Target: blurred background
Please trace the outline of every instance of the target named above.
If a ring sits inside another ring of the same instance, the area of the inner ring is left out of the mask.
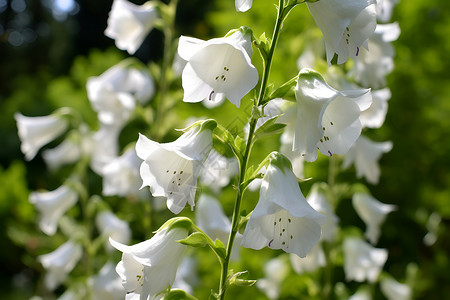
[[[13,114],[18,111],[28,116],[46,115],[63,106],[71,106],[81,111],[85,120],[95,123],[95,114],[90,107],[85,86],[88,77],[98,75],[129,55],[115,48],[114,41],[103,35],[112,0],[0,0],[0,284],[1,299],[27,299],[34,294],[39,282],[42,269],[35,261],[36,256],[43,253],[40,246],[45,240],[35,234],[37,213],[28,200],[29,191],[41,188],[51,189],[57,187],[64,173],[46,173],[44,161],[38,156],[28,163],[24,160]],[[373,195],[382,202],[397,205],[399,209],[387,217],[378,247],[389,249],[389,257],[385,269],[402,279],[411,267],[421,279],[414,288],[416,299],[450,299],[450,74],[450,2],[445,0],[400,0],[394,11],[392,20],[398,22],[402,32],[398,40],[393,43],[396,51],[394,72],[388,76],[387,84],[392,93],[387,118],[384,127],[368,134],[378,141],[392,140],[394,144],[393,150],[383,156],[381,161],[382,175],[378,186],[369,186]],[[271,36],[275,14],[274,1],[255,1],[253,8],[247,13],[236,13],[233,1],[180,0],[176,22],[178,34],[206,39],[225,35],[230,29],[245,25],[253,28],[257,37],[263,32]],[[301,34],[315,25],[306,8],[300,5],[294,9],[285,26],[277,51],[271,79],[280,84],[297,74],[296,61],[303,48]],[[154,29],[134,56],[145,63],[160,60],[162,55],[162,34]],[[349,200],[342,202],[338,209],[342,224],[363,224],[354,212]],[[181,117],[209,115],[208,110],[184,106],[179,112]],[[211,114],[224,115],[223,110],[234,109],[226,105],[223,109],[214,108]],[[348,171],[342,174],[343,178],[354,176]],[[248,258],[250,265],[259,263]],[[224,204],[226,211],[232,210]],[[140,4],[145,1],[131,1]]]

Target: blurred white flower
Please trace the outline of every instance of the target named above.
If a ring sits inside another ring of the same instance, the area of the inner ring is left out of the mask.
[[[359,83],[363,86],[377,89],[386,86],[386,76],[391,73],[394,67],[393,59],[395,52],[394,48],[391,43],[397,39],[400,34],[400,28],[398,23],[392,23],[390,24],[379,24],[376,29],[374,34],[369,39],[368,43],[370,51],[361,50],[358,58],[355,59],[353,68],[349,72],[349,76],[352,76]]]
[[[112,67],[99,76],[89,78],[86,85],[89,101],[96,112],[97,110],[99,122],[110,125],[115,124],[118,126],[123,125],[130,117],[136,106],[136,102],[144,104],[150,100],[154,93],[155,89],[152,77],[146,72],[130,66],[131,61],[125,61]]]
[[[151,140],[140,134],[136,146],[137,155],[143,160],[140,169],[140,174],[143,181],[142,187],[149,186],[153,197],[167,197],[167,206],[173,213],[178,214],[184,208],[187,202],[193,210],[194,202],[197,186],[197,178],[201,170],[202,165],[212,148],[212,130],[216,127],[216,122],[212,120],[208,120],[189,128],[183,135],[173,142],[167,143],[158,143]]]
[[[176,289],[181,289],[188,293],[192,295],[194,292],[193,287],[199,284],[199,278],[197,272],[197,263],[196,259],[190,256],[188,256],[183,258],[180,264],[176,273],[176,277],[174,282],[171,288],[173,289],[178,288]]]
[[[114,214],[109,211],[102,211],[97,214],[95,219],[97,228],[102,236],[106,237],[110,237],[114,240],[118,242],[126,244],[130,241],[131,235],[131,231],[127,222],[120,219]],[[108,251],[112,250],[111,246],[108,241],[105,246]]]
[[[362,112],[360,118],[363,127],[374,128],[380,128],[384,123],[388,108],[388,104],[387,102],[391,97],[391,93],[389,88],[386,88],[378,90],[372,91],[372,103],[370,107]]]
[[[244,12],[248,10],[252,7],[253,0],[235,0],[235,4],[236,10],[240,12]]]
[[[231,34],[223,38],[218,38],[205,41],[198,39],[189,37],[181,36],[179,40],[178,53],[182,59],[188,61],[182,73],[182,84],[184,91],[184,96],[183,101],[188,102],[198,102],[206,99],[212,102],[219,102],[226,98],[238,107],[240,106],[240,101],[250,90],[254,88],[258,80],[258,72],[251,62],[252,49],[250,32],[242,32],[238,30]]]
[[[348,300],[372,300],[372,298],[371,294],[369,290],[365,288],[360,288],[356,293],[351,296]]]
[[[377,0],[377,19],[382,22],[385,23],[390,21],[394,8],[394,6],[400,1],[398,0]]]
[[[118,300],[125,299],[126,293],[121,283],[121,279],[116,272],[114,264],[111,262],[107,262],[100,270],[98,274],[90,278],[89,282],[92,287],[92,294],[93,300],[106,300],[104,299],[113,300]]]
[[[120,127],[114,124],[110,125],[101,124],[101,127],[95,132],[87,137],[89,139],[87,147],[91,157],[90,166],[93,171],[102,176],[103,176],[103,168],[107,165],[114,159],[118,156],[119,146],[118,140],[121,129]]]
[[[49,143],[65,132],[68,127],[68,122],[61,114],[52,114],[47,116],[33,117],[29,117],[25,116],[20,113],[15,113],[14,117],[17,123],[18,133],[21,143],[21,150],[27,161],[32,160],[43,146]]]
[[[215,150],[213,148],[203,164],[200,174],[200,180],[202,184],[211,188],[215,193],[219,193],[220,189],[228,185],[231,177],[237,173],[239,169],[238,162],[235,158],[228,158],[223,156]]]
[[[29,199],[30,203],[34,204],[36,208],[40,213],[40,217],[39,226],[42,231],[48,235],[54,235],[56,232],[59,220],[64,213],[72,207],[77,202],[78,196],[75,190],[65,185],[62,185],[53,191],[43,192],[30,192]]]
[[[364,136],[360,136],[350,149],[345,155],[342,168],[348,168],[353,162],[355,165],[357,178],[360,178],[364,176],[369,183],[376,184],[379,182],[380,172],[380,168],[378,163],[383,153],[387,153],[392,149],[393,145],[391,141],[383,142],[374,142]]]
[[[310,69],[304,69],[300,71],[298,82],[295,91],[297,102],[297,120],[294,141],[293,150],[298,152],[309,162],[316,161],[318,154],[318,150],[327,155],[332,156],[332,154],[345,154],[361,133],[362,127],[360,120],[361,111],[366,109],[371,105],[372,99],[370,89],[347,90],[341,91],[336,90],[328,85],[320,74]]]
[[[412,290],[410,286],[401,283],[392,278],[383,278],[380,282],[380,284],[381,290],[388,300],[410,300],[412,297]]]
[[[347,281],[353,280],[358,282],[362,282],[366,280],[370,282],[375,282],[377,279],[388,257],[388,251],[384,249],[375,248],[360,238],[352,237],[346,237],[343,242],[344,264],[344,269]]]
[[[326,195],[322,192],[320,190],[318,185],[314,185],[311,190],[306,199],[309,204],[317,211],[322,214],[326,217],[326,223],[322,227],[322,233],[321,240],[331,242],[335,239],[337,232],[339,219],[335,213],[333,208],[330,203]]]
[[[83,152],[82,145],[82,140],[81,134],[77,131],[71,131],[67,136],[59,145],[51,149],[47,149],[42,152],[42,156],[49,168],[54,170],[59,168],[63,165],[70,164],[75,162],[79,160]]]
[[[289,266],[282,257],[276,257],[271,259],[264,264],[264,270],[265,278],[257,280],[256,285],[259,289],[263,291],[269,299],[278,299],[282,282],[283,282],[288,274],[289,270]]]
[[[77,264],[81,257],[83,251],[81,245],[78,244],[71,241],[68,241],[60,246],[54,251],[45,255],[41,255],[37,258],[43,266],[47,271],[45,277],[45,284],[48,289],[52,291],[56,289],[62,282],[64,282],[67,276],[73,269]]]
[[[379,239],[380,233],[380,228],[382,224],[387,216],[387,214],[395,210],[396,210],[396,206],[382,203],[368,194],[362,193],[355,193],[352,198],[352,202],[353,206],[360,217],[366,225],[366,229],[365,236],[371,243],[375,245]]]
[[[206,194],[202,194],[197,201],[196,218],[198,227],[204,231],[212,240],[219,239],[226,245],[228,241],[228,239],[231,229],[231,223],[225,214],[218,200]],[[239,260],[240,245],[242,238],[241,234],[237,232],[231,255],[231,259],[235,260]]]
[[[315,2],[307,2],[306,4],[316,23],[322,32],[325,41],[327,61],[330,64],[335,52],[338,56],[337,64],[344,63],[348,57],[354,58],[359,55],[361,46],[367,48],[367,40],[374,32],[376,25],[376,8],[375,6],[376,0],[350,0],[346,1],[338,0],[322,0]]]
[[[102,168],[103,180],[103,187],[102,194],[106,196],[113,196],[115,195],[123,197],[130,196],[137,196],[139,193],[139,189],[141,185],[141,180],[139,172],[139,168],[141,161],[138,157],[134,148],[130,148],[120,156],[112,159]]]
[[[155,22],[158,18],[158,12],[155,3],[151,1],[149,1],[140,6],[134,4],[125,0],[114,0],[108,19],[108,25],[105,31],[105,35],[115,40],[116,47],[127,52],[132,56],[138,49],[150,31],[153,29]]]
[[[305,273],[312,272],[326,265],[325,255],[322,247],[322,243],[317,243],[311,250],[305,258],[301,258],[294,254],[290,254],[290,261],[293,268],[296,273],[301,274]]]
[[[250,218],[245,229],[242,244],[245,247],[258,250],[266,246],[273,249],[281,249],[288,253],[294,253],[301,257],[305,257],[308,253],[320,239],[321,231],[321,227],[325,222],[325,216],[317,212],[308,204],[299,187],[297,179],[291,170],[290,160],[278,153],[273,153],[268,166],[261,185],[259,201]]]
[[[127,299],[148,299],[153,300],[159,294],[171,286],[175,279],[176,273],[186,247],[177,241],[188,237],[188,230],[180,227],[175,227],[168,231],[167,227],[161,229],[150,239],[140,243],[131,246],[127,246],[110,239],[111,245],[123,253],[122,259],[117,265],[116,270],[122,280],[122,284],[126,291],[127,295]]]

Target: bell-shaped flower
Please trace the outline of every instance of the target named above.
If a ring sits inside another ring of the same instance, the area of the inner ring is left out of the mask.
[[[355,164],[357,178],[361,178],[364,176],[369,183],[376,184],[379,182],[380,172],[380,168],[378,163],[383,153],[387,153],[392,149],[393,145],[391,141],[383,142],[375,142],[369,139],[364,136],[360,136],[350,149],[345,155],[342,167],[345,169],[353,163]]]
[[[196,219],[198,227],[204,231],[212,240],[219,239],[226,245],[228,241],[228,239],[231,229],[231,223],[225,214],[218,200],[206,194],[202,194],[198,199],[196,213]],[[232,248],[231,258],[235,260],[239,259],[239,246],[243,236],[237,232],[235,239],[233,250]]]
[[[356,293],[349,297],[348,300],[372,300],[372,295],[369,289],[365,287],[361,288],[359,288]]]
[[[335,213],[333,208],[326,195],[323,191],[321,191],[318,185],[314,185],[311,190],[306,199],[309,204],[317,211],[325,216],[326,216],[326,223],[322,227],[322,233],[321,240],[331,242],[335,239],[337,232],[339,219]]]
[[[176,227],[172,228],[164,227],[157,232],[152,238],[143,242],[130,246],[125,245],[111,239],[110,240],[111,245],[123,253],[122,259],[117,265],[116,270],[122,280],[122,284],[127,293],[127,299],[155,299],[157,295],[169,288],[174,282],[177,270],[180,263],[186,247],[176,241],[184,239],[188,236],[188,230],[181,227]]]
[[[264,270],[265,278],[257,280],[256,285],[259,289],[263,291],[269,299],[278,299],[280,295],[280,291],[282,283],[286,278],[289,272],[289,266],[285,260],[283,256],[278,256],[267,261],[264,266]]]
[[[144,104],[152,98],[155,89],[152,77],[146,72],[133,67],[130,59],[114,66],[99,76],[89,78],[86,84],[87,94],[93,109],[98,112],[98,117],[100,122],[108,125],[117,124],[124,124],[130,117],[135,108],[137,102]]]
[[[30,117],[25,116],[20,113],[15,113],[14,117],[17,123],[18,133],[21,143],[21,150],[25,155],[26,160],[32,160],[43,146],[51,142],[63,133],[65,132],[68,127],[68,122],[62,115],[57,113],[46,116]]]
[[[141,184],[141,180],[139,172],[139,168],[141,161],[138,157],[134,148],[131,148],[127,150],[120,156],[113,159],[103,167],[102,171],[103,177],[103,187],[102,194],[106,196],[112,196],[116,195],[121,197],[132,196],[137,197],[139,193],[139,188]]]
[[[102,211],[97,214],[95,219],[97,228],[102,236],[106,237],[110,237],[114,240],[121,243],[128,243],[131,237],[131,231],[129,226],[127,222],[120,219],[114,214],[109,211]],[[108,251],[112,250],[111,246],[108,242],[105,246]]]
[[[125,0],[114,0],[108,19],[108,25],[105,31],[105,35],[115,40],[117,48],[127,51],[131,56],[135,53],[141,45],[148,33],[153,29],[154,25],[158,18],[158,13],[157,8],[154,2],[149,1],[140,6]]]
[[[311,250],[305,258],[301,258],[294,254],[290,254],[290,259],[291,265],[296,273],[300,274],[312,272],[326,265],[326,261],[324,252],[322,247],[322,243],[317,243]]]
[[[197,178],[201,170],[202,165],[212,148],[212,130],[218,125],[213,119],[201,122],[195,123],[181,136],[173,142],[167,143],[158,143],[151,140],[140,134],[136,146],[137,156],[143,160],[140,169],[140,174],[143,181],[142,187],[149,186],[151,192],[154,197],[166,197],[168,209],[177,214],[184,208],[187,202],[193,210],[197,184]]]
[[[62,215],[68,210],[77,202],[78,196],[77,192],[65,184],[52,191],[44,192],[30,192],[29,200],[41,214],[39,224],[41,230],[48,235],[54,235],[57,229],[58,222]]]
[[[175,280],[172,286],[173,289],[179,289],[183,290],[187,293],[192,295],[194,292],[193,287],[199,284],[199,280],[197,267],[198,263],[194,257],[188,256],[183,258],[178,268],[176,275]]]
[[[244,29],[233,31],[223,38],[217,38],[206,41],[189,37],[181,36],[179,40],[178,53],[182,59],[188,61],[182,73],[182,84],[184,91],[184,96],[183,101],[188,102],[199,102],[205,99],[212,102],[219,102],[226,98],[238,107],[240,106],[240,100],[251,90],[255,87],[258,81],[258,72],[251,62],[252,51],[251,42],[251,34],[248,29]]]
[[[235,4],[236,10],[240,12],[244,12],[248,10],[252,7],[253,0],[235,0]]]
[[[266,246],[273,249],[281,249],[288,253],[294,253],[301,257],[305,257],[308,253],[320,239],[321,231],[321,226],[326,222],[326,217],[316,211],[308,204],[299,187],[297,179],[291,169],[291,165],[288,159],[279,153],[275,152],[271,154],[270,162],[261,184],[260,195],[259,201],[250,218],[245,229],[242,244],[245,247],[258,250]]]
[[[88,136],[88,143],[87,150],[91,157],[90,166],[94,172],[95,172],[103,177],[103,168],[107,165],[114,159],[118,156],[119,146],[118,140],[121,129],[121,127],[115,124],[109,125],[101,124],[101,126],[97,131],[92,134]]]
[[[403,284],[399,282],[392,278],[383,278],[380,282],[380,287],[382,292],[388,300],[408,300],[412,299],[412,291],[411,287],[406,284]]]
[[[362,112],[360,118],[363,127],[372,128],[380,128],[384,123],[388,108],[388,104],[387,102],[391,97],[391,93],[389,88],[386,88],[378,90],[372,91],[372,103],[370,107]]]
[[[47,271],[45,278],[45,284],[48,289],[52,291],[58,287],[65,280],[67,276],[73,269],[81,258],[83,253],[82,246],[78,244],[71,241],[68,241],[62,245],[52,252],[38,257],[38,261],[40,261],[42,265]]]
[[[395,54],[395,50],[391,43],[397,39],[400,34],[400,28],[397,22],[390,24],[379,24],[376,28],[375,32],[369,39],[368,43],[370,51],[362,50],[354,62],[354,67],[349,71],[349,75],[351,76],[359,83],[363,86],[375,88],[376,89],[384,87],[386,84],[386,76],[391,73],[394,68],[393,58]]]
[[[367,280],[374,283],[377,279],[388,257],[388,251],[384,249],[375,248],[360,238],[354,237],[346,237],[343,243],[344,263],[344,269],[347,281],[353,280],[360,282]]]
[[[337,63],[340,64],[345,62],[348,57],[354,58],[359,55],[361,45],[367,48],[367,40],[374,32],[376,25],[376,8],[375,6],[376,0],[349,0],[345,1],[339,0],[321,0],[314,2],[307,2],[307,6],[317,25],[322,32],[325,41],[327,62],[330,64],[335,52],[338,56]]]
[[[385,219],[387,214],[395,210],[397,206],[382,203],[370,195],[365,193],[355,193],[352,198],[353,206],[360,217],[366,225],[366,230],[365,235],[372,244],[376,244],[380,235],[380,228]]]
[[[366,109],[371,105],[372,99],[370,89],[347,90],[341,91],[336,90],[328,85],[321,75],[310,69],[304,69],[300,71],[298,82],[295,91],[297,102],[297,120],[294,141],[293,150],[299,152],[307,161],[311,162],[316,160],[318,155],[318,150],[327,155],[332,156],[332,154],[345,154],[361,133],[362,127],[360,120],[361,111]]]
[[[74,163],[79,160],[83,153],[82,139],[83,139],[79,131],[71,131],[61,143],[56,147],[51,149],[47,149],[42,152],[42,156],[46,163],[49,168],[54,170],[59,168],[63,165]]]
[[[98,274],[89,279],[89,283],[92,289],[92,296],[94,300],[110,299],[111,300],[121,300],[125,299],[126,294],[124,289],[121,283],[121,279],[116,272],[114,264],[108,261],[100,270]]]

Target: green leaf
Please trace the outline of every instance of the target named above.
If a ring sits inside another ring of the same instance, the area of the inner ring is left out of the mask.
[[[251,286],[256,283],[256,280],[249,280],[245,279],[248,277],[248,271],[241,271],[243,272],[238,272],[232,275],[229,279],[229,285],[244,286]]]
[[[246,147],[246,143],[244,139],[243,140],[240,136],[236,136],[235,141],[234,139],[234,144],[237,149],[240,156],[241,158],[245,152]]]
[[[282,130],[286,125],[286,124],[275,123],[279,116],[274,116],[276,117],[271,118],[262,124],[255,132],[255,136],[257,137],[261,137],[270,134],[274,134]]]
[[[295,99],[295,96],[294,89],[297,83],[298,79],[298,75],[297,75],[282,85],[278,88],[273,90],[269,96],[269,101],[270,99],[279,98],[283,98],[287,96],[287,98],[291,99]]]
[[[183,290],[179,289],[173,289],[166,295],[160,300],[181,300],[185,299],[190,300],[196,300],[198,299],[189,294]]]
[[[208,239],[203,232],[194,232],[186,238],[181,240],[178,240],[179,243],[190,246],[195,247],[203,247],[207,245],[208,245]]]

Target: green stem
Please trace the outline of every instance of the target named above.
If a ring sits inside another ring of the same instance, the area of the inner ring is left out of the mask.
[[[249,159],[254,141],[254,135],[258,118],[251,118],[248,137],[244,155],[240,167],[239,182],[237,186],[237,193],[233,212],[231,229],[227,245],[226,257],[222,265],[221,275],[219,289],[219,295],[221,300],[225,299],[225,295],[227,284],[228,266],[235,237],[239,229],[240,209],[244,189],[242,189],[242,184],[245,179]],[[279,0],[278,14],[272,38],[271,45],[264,67],[259,94],[256,104],[256,106],[260,106],[264,100],[266,88],[271,67],[273,57],[282,24],[287,13],[286,9],[290,10],[292,8],[286,8],[284,5],[284,0]]]

